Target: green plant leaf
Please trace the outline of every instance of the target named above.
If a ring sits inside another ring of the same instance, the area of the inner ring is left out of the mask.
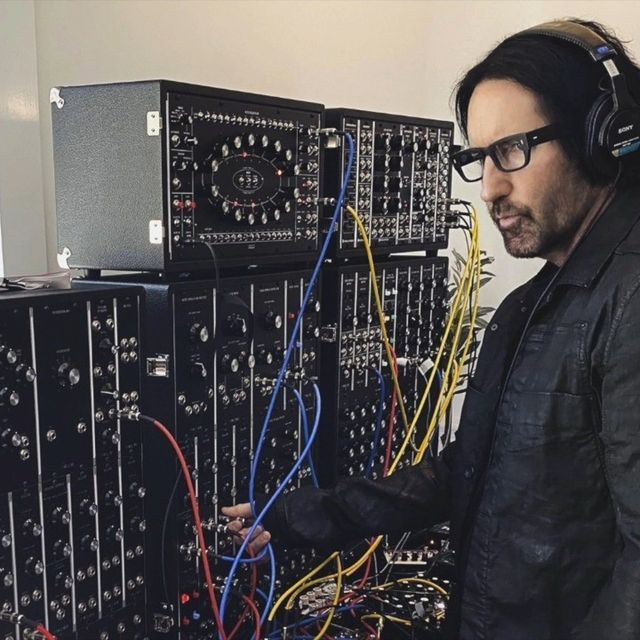
[[[452,252],[454,256],[459,263],[465,263],[466,261],[464,257],[453,247],[452,248]]]
[[[482,317],[495,311],[495,307],[485,306],[479,306],[478,309],[478,317]]]

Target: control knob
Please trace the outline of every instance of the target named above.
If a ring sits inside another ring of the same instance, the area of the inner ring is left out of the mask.
[[[58,368],[57,373],[58,381],[61,387],[75,387],[80,381],[80,372],[78,368],[74,367],[69,362],[63,362]]]
[[[3,387],[5,388],[0,389],[0,402],[4,403],[8,403],[10,406],[14,407],[18,405],[20,401],[20,397],[17,391],[11,390],[7,387]]]
[[[272,309],[265,314],[264,319],[264,324],[267,328],[272,329],[281,329],[283,322],[282,316],[276,313]]]
[[[107,352],[114,354],[118,351],[118,347],[114,345],[111,339],[106,337],[101,339],[98,346],[102,351]]]
[[[84,550],[90,551],[94,552],[98,550],[99,546],[99,542],[96,538],[92,536],[87,534],[82,537],[81,541],[81,545]]]
[[[172,160],[172,167],[175,171],[180,172],[188,171],[195,167],[193,161],[187,158],[181,157]]]
[[[317,326],[311,325],[307,325],[304,330],[304,333],[305,337],[310,338],[319,338],[320,334],[320,328]]]
[[[97,505],[90,500],[86,498],[81,501],[80,506],[81,511],[91,516],[95,516],[98,511]]]
[[[227,318],[227,325],[231,333],[237,335],[243,336],[247,334],[248,330],[246,320],[240,315],[236,313],[231,313]]]
[[[207,325],[201,322],[196,322],[190,326],[190,337],[193,342],[198,342],[205,343],[209,340],[210,334]]]
[[[386,197],[376,197],[373,201],[373,212],[379,212],[386,213],[388,209],[388,203]]]
[[[19,447],[23,446],[22,437],[20,433],[10,428],[5,428],[0,435],[0,439],[4,447],[8,446]]]
[[[202,362],[194,362],[191,366],[191,374],[194,378],[198,378],[205,379],[208,374],[207,370],[205,366]]]
[[[35,575],[41,575],[44,571],[44,566],[43,561],[32,556],[25,561],[25,572]]]
[[[387,150],[391,148],[391,135],[387,133],[380,134],[376,134],[375,139],[375,144],[376,150],[385,149]]]
[[[388,189],[393,192],[398,192],[401,188],[401,179],[398,177],[391,177],[388,181]]]
[[[393,198],[389,200],[388,207],[389,212],[393,213],[397,213],[401,210],[402,206],[402,201],[398,198]]]
[[[25,533],[29,533],[35,537],[41,536],[42,530],[42,526],[38,523],[32,519],[28,519],[24,522],[23,526]]]
[[[31,383],[35,380],[36,376],[35,370],[31,367],[23,363],[17,365],[15,370],[17,378],[26,382]]]
[[[400,151],[403,147],[403,136],[400,134],[395,134],[390,137],[389,145],[392,150],[396,151]]]
[[[58,523],[64,525],[69,525],[71,518],[70,512],[62,507],[58,506],[53,510],[51,518],[54,523]]]
[[[269,365],[273,363],[274,359],[273,353],[262,347],[257,354],[258,361],[263,364],[269,364]]]
[[[248,354],[246,351],[242,351],[238,354],[237,358],[240,368],[244,369],[247,365],[251,370],[255,365],[255,358],[252,354]]]
[[[4,354],[6,360],[8,364],[14,364],[17,362],[18,358],[17,352],[13,349],[9,348],[4,345],[0,346],[0,353]]]
[[[374,191],[380,191],[388,189],[388,181],[386,175],[378,175],[374,177],[373,181]]]
[[[374,160],[374,169],[377,171],[386,171],[389,167],[389,157],[380,155],[382,156],[376,156]]]
[[[233,357],[229,354],[225,354],[221,360],[221,367],[223,371],[233,373],[237,373],[240,368],[240,363],[238,359]]]
[[[72,553],[72,548],[70,543],[65,541],[61,539],[59,539],[54,543],[53,548],[55,556],[65,558],[69,558]]]
[[[419,150],[419,143],[416,139],[416,141],[411,141],[407,143],[403,146],[403,152],[406,154],[410,154],[417,153]]]
[[[390,170],[396,172],[394,171],[399,171],[403,168],[404,164],[402,156],[394,156],[390,158],[389,157],[389,161],[388,165]]]

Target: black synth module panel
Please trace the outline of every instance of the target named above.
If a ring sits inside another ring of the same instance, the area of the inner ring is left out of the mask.
[[[143,412],[164,422],[175,435],[194,474],[214,579],[220,588],[231,565],[218,558],[235,554],[236,548],[220,517],[220,507],[248,500],[249,474],[272,392],[310,277],[310,270],[223,277],[218,292],[215,279],[160,283],[150,278],[142,282],[146,295]],[[145,433],[146,472],[149,494],[147,520],[154,536],[149,536],[147,557],[152,578],[148,586],[149,613],[158,638],[210,639],[215,629],[204,587],[205,581],[185,489],[172,450],[157,433]],[[272,495],[299,457],[305,440],[301,409],[291,389],[296,388],[303,398],[310,427],[316,411],[312,382],[317,380],[319,362],[320,302],[315,292],[304,317],[284,386],[279,396],[257,470],[256,493]],[[277,556],[277,593],[311,569],[315,551],[280,550]],[[305,461],[289,488],[311,483],[310,465]],[[243,608],[232,600],[228,620],[236,620]],[[268,592],[269,584],[267,575],[260,578],[260,587]],[[250,582],[246,570],[238,573],[241,584]]]
[[[331,482],[336,476],[356,476],[381,477],[384,469],[393,384],[383,343],[380,323],[375,302],[370,274],[367,265],[326,267],[324,274],[322,376],[326,406],[323,416],[323,452],[327,461],[335,461],[334,467],[324,464],[325,482]],[[440,345],[447,312],[447,258],[420,258],[400,259],[378,264],[377,279],[391,345],[399,362],[398,372],[408,415],[413,417],[425,387],[423,372],[425,363],[432,359]],[[406,433],[398,410],[395,417],[391,449],[391,460],[397,455]],[[407,454],[399,466],[410,464],[412,449],[408,447]],[[416,433],[416,443],[425,435],[422,422]]]
[[[116,84],[68,87],[51,90],[59,254],[60,264],[82,268],[133,270],[182,271],[211,268],[213,247],[221,264],[245,264],[283,261],[293,256],[303,257],[317,248],[319,239],[318,204],[321,157],[319,133],[322,105],[159,80]]]
[[[91,640],[100,638],[135,640],[146,638],[145,589],[145,508],[140,425],[120,421],[118,409],[137,406],[140,401],[140,307],[142,291],[138,288],[101,288],[73,291],[3,293],[0,297],[0,535],[0,606],[5,614],[12,612],[43,623],[60,640]],[[3,621],[0,638],[15,640],[35,637],[28,625],[10,626]]]
[[[447,247],[448,233],[443,212],[451,192],[451,156],[453,143],[453,122],[344,109],[328,109],[325,113],[325,125],[351,133],[355,144],[355,156],[345,201],[357,210],[365,225],[374,253],[379,254],[420,249],[435,249]],[[332,252],[339,257],[362,256],[363,243],[350,214],[345,209],[335,236]],[[326,195],[336,197],[341,187],[348,156],[348,147],[345,143],[337,150],[328,150],[325,155],[326,179]],[[332,212],[327,210],[326,215],[330,217]]]

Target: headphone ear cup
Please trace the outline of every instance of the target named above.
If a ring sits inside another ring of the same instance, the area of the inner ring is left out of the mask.
[[[636,107],[619,110],[608,119],[606,123],[606,130],[603,131],[604,137],[603,144],[610,154],[615,156],[619,156],[620,160],[640,151],[640,108]]]
[[[588,168],[593,178],[600,179],[614,177],[617,171],[617,163],[607,147],[607,133],[612,117],[615,113],[613,100],[610,91],[599,96],[594,103],[587,116],[585,123],[585,155]]]

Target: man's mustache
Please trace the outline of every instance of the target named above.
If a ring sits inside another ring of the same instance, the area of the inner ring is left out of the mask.
[[[497,201],[489,205],[489,213],[494,222],[502,218],[513,216],[531,217],[531,211],[529,207],[519,205],[506,201]]]

